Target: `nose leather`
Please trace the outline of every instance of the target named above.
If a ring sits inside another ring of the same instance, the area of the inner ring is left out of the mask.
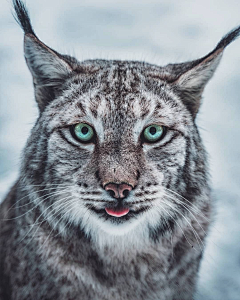
[[[112,191],[114,193],[113,197],[119,199],[127,197],[124,194],[125,190],[126,191],[128,192],[132,190],[132,186],[129,185],[125,183],[120,184],[110,183],[103,188],[107,191]]]

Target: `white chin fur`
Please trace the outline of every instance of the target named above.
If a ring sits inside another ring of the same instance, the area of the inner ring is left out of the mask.
[[[121,224],[114,224],[109,220],[105,220],[101,218],[97,215],[88,209],[79,206],[79,202],[76,202],[75,206],[73,205],[71,211],[68,210],[68,218],[74,223],[79,225],[84,231],[87,236],[91,238],[94,244],[98,247],[102,249],[107,246],[113,250],[115,249],[117,254],[121,253],[125,253],[128,248],[131,253],[135,248],[137,252],[140,249],[145,249],[145,248],[149,242],[149,227],[153,228],[159,225],[160,220],[161,220],[160,216],[163,215],[163,211],[154,206],[150,209],[142,214],[138,215],[137,217],[124,222]]]
[[[99,228],[105,232],[114,236],[121,236],[126,234],[133,230],[133,229],[141,222],[137,219],[126,221],[123,223],[116,224],[112,222],[109,220],[103,220],[97,217],[93,218],[95,219],[94,221]]]
[[[109,221],[102,220],[96,216],[91,216],[91,222],[86,226],[84,226],[85,233],[90,236],[92,240],[95,245],[99,250],[103,250],[107,247],[111,248],[112,253],[114,256],[114,252],[119,258],[119,255],[126,255],[140,250],[145,248],[148,238],[148,233],[146,225],[143,223],[141,218],[127,221],[122,224],[113,224]]]

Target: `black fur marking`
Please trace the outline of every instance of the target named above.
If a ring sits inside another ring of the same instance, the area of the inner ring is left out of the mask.
[[[96,191],[91,191],[89,192],[83,192],[80,194],[87,195],[100,195],[103,193]],[[85,187],[85,186],[84,185],[84,187]]]
[[[238,27],[232,30],[224,36],[221,40],[217,45],[214,51],[217,51],[219,49],[227,47],[227,46],[237,38],[239,37],[240,33],[240,26],[238,26]]]
[[[61,131],[58,131],[58,133],[61,137],[63,139],[70,144],[72,145],[70,146],[72,146],[78,150],[79,150],[79,147],[67,139]]]
[[[213,51],[212,51],[201,59],[195,61],[194,67],[195,66],[203,61],[207,58],[209,57],[216,52],[221,49],[223,50],[225,48],[232,42],[237,38],[239,37],[240,33],[240,26],[238,26],[238,27],[232,30],[223,37],[217,45]]]
[[[140,172],[141,171],[137,170],[137,175],[136,180],[138,181],[140,177]],[[135,188],[135,187],[134,186],[134,188]]]
[[[174,230],[176,224],[175,223],[173,218],[171,217],[166,218],[168,219],[163,220],[160,225],[154,228],[153,227],[149,227],[149,235],[150,239],[156,243],[160,241],[159,240],[166,232],[170,231],[170,232]]]
[[[169,144],[175,139],[179,136],[179,132],[175,132],[174,135],[170,138],[171,139],[165,142],[165,143],[155,147],[152,148],[155,150],[160,150],[164,148],[165,146]],[[162,153],[161,154],[162,156]]]
[[[13,0],[13,7],[15,12],[13,12],[13,16],[16,21],[21,27],[24,31],[25,34],[33,34],[31,35],[37,36],[36,35],[32,27],[28,11],[25,5],[22,1],[18,0]]]
[[[137,193],[136,192],[135,197],[140,197],[144,195],[152,195],[157,193],[157,191],[147,191],[149,190],[143,192]]]
[[[95,176],[98,181],[101,181],[100,174],[99,176],[99,171],[98,169],[95,173]]]

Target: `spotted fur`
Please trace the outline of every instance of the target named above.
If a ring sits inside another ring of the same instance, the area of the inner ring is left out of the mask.
[[[33,31],[26,8],[20,0],[13,0],[17,20],[24,30],[24,51],[27,64],[32,74],[39,111],[39,117],[31,133],[23,153],[20,175],[18,180],[1,206],[1,231],[0,300],[80,299],[110,300],[187,300],[193,299],[199,266],[209,225],[211,221],[211,203],[206,153],[202,144],[195,121],[204,87],[213,74],[221,58],[224,48],[239,35],[240,27],[227,34],[209,54],[195,61],[160,67],[143,62],[129,61],[91,60],[80,62],[74,58],[59,54],[41,42]],[[123,202],[131,210],[127,215],[119,218],[110,216],[105,212],[105,207],[115,207],[117,200],[103,188],[109,183],[125,183],[133,188]],[[96,135],[95,143],[83,144],[72,137],[70,130],[71,126],[80,122],[87,123],[94,128]],[[158,123],[166,128],[164,137],[156,143],[145,143],[141,138],[144,127]]]

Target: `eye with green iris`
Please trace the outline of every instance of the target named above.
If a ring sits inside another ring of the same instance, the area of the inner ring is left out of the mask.
[[[72,134],[74,137],[75,138],[81,142],[86,143],[90,142],[93,140],[94,136],[94,132],[93,128],[89,125],[85,123],[79,123],[73,126],[72,126],[71,130]]]
[[[159,141],[164,135],[164,127],[162,126],[153,124],[145,128],[145,130],[143,132],[143,137],[146,142],[150,142],[151,143]]]

